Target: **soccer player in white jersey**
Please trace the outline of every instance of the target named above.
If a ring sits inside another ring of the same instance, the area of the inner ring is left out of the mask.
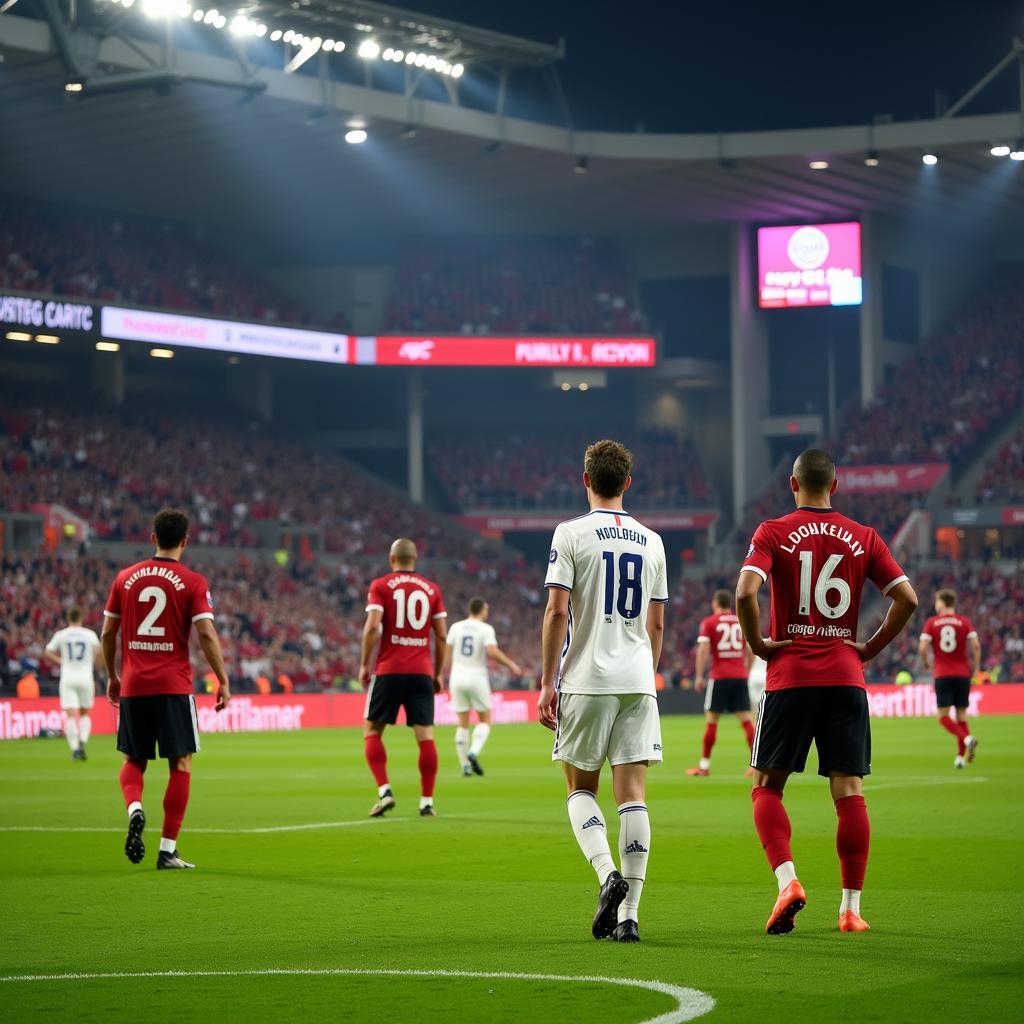
[[[600,891],[592,928],[593,938],[639,942],[638,911],[652,838],[644,791],[648,765],[663,760],[655,678],[663,641],[665,603],[668,599],[665,552],[662,539],[623,510],[623,494],[631,484],[632,456],[622,444],[605,439],[590,446],[585,453],[583,479],[591,510],[588,515],[560,524],[554,532],[546,581],[548,596],[542,635],[542,684],[538,709],[541,723],[556,732],[553,760],[562,760],[568,786],[568,816],[581,851],[597,873]],[[620,819],[619,842],[621,873],[617,870],[610,850],[605,820],[597,800],[600,772],[606,760],[611,764],[613,791]]]
[[[479,758],[491,730],[491,692],[488,671],[488,658],[508,668],[517,678],[523,674],[521,668],[498,647],[495,631],[488,622],[489,606],[483,598],[475,597],[468,603],[468,617],[452,625],[447,634],[444,669],[451,669],[449,684],[452,706],[458,721],[455,738],[456,750],[464,776],[484,774]],[[476,711],[479,721],[470,738],[470,711]]]
[[[93,630],[82,625],[83,615],[79,608],[71,608],[67,615],[68,625],[55,633],[44,649],[43,658],[60,667],[59,695],[61,707],[65,714],[65,735],[71,749],[73,760],[87,760],[86,747],[91,731],[90,711],[93,705],[95,693],[94,667],[103,656],[99,638]]]

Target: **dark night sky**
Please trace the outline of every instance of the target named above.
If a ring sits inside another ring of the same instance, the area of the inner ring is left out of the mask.
[[[898,120],[933,116],[937,87],[953,102],[1009,51],[1014,33],[1024,35],[1024,0],[932,0],[800,2],[796,0],[711,0],[707,2],[638,0],[620,4],[609,0],[491,0],[405,0],[413,9],[545,42],[566,38],[568,56],[559,69],[577,127],[631,130],[641,121],[648,131],[732,131],[865,123],[878,114],[891,114]],[[995,89],[967,110],[967,114],[1017,108],[1015,72],[1008,70]]]

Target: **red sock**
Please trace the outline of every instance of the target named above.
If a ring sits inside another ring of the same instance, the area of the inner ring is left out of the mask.
[[[423,797],[433,797],[435,782],[438,769],[438,755],[435,741],[431,739],[420,742],[419,747],[419,756],[418,765],[421,778],[421,793]]]
[[[755,731],[753,723],[749,720],[741,722],[748,743],[748,747],[752,750]]]
[[[952,718],[948,715],[944,715],[939,718],[939,724],[957,739],[958,751],[959,755],[963,756],[966,750],[964,742],[964,734],[961,734],[960,727],[960,723],[954,722]]]
[[[371,732],[364,738],[364,751],[367,762],[378,786],[389,785],[387,770],[387,754],[381,736],[375,732]]]
[[[189,799],[190,783],[190,772],[171,769],[163,803],[164,815],[162,833],[162,838],[176,840],[180,831]]]
[[[965,739],[970,733],[970,729],[967,723],[958,719],[955,725],[961,738]]]
[[[707,723],[703,739],[702,757],[706,759],[710,758],[712,749],[716,741],[717,733],[717,723],[711,723]]]
[[[781,864],[792,859],[791,844],[791,825],[782,801],[782,793],[775,789],[763,786],[752,789],[755,826],[769,863],[773,870]]]
[[[835,801],[838,819],[836,846],[840,861],[843,889],[862,890],[864,882],[870,843],[870,826],[864,796],[853,795]]]
[[[120,786],[122,790],[126,807],[136,802],[141,803],[144,781],[144,774],[147,762],[129,758],[122,767],[119,778]]]

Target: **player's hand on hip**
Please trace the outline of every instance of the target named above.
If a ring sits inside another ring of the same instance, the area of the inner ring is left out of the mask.
[[[110,703],[115,707],[119,707],[120,693],[120,681],[118,677],[111,675],[107,684],[107,697]]]
[[[364,689],[368,689],[371,682],[371,675],[369,666],[364,665],[360,667],[359,674],[359,679],[360,683]]]
[[[215,710],[219,712],[223,710],[230,702],[231,698],[230,685],[226,681],[219,684],[216,691],[216,699]]]
[[[433,687],[435,695],[443,692],[444,688],[444,683],[442,675],[436,675],[433,680]]]
[[[794,641],[790,640],[777,641],[767,638],[762,638],[758,648],[751,648],[754,654],[767,662],[779,651],[791,645]]]
[[[867,643],[858,643],[844,639],[843,643],[847,646],[851,647],[856,651],[862,662],[867,662],[871,660],[875,657],[875,653],[871,652],[868,648]]]
[[[553,731],[557,728],[557,715],[558,695],[553,685],[542,683],[538,707],[538,713],[540,724]]]

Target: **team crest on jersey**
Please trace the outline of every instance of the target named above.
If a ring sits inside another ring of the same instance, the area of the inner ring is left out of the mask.
[[[556,549],[552,548],[549,553],[549,563],[553,564],[557,561],[558,557],[558,553]]]

